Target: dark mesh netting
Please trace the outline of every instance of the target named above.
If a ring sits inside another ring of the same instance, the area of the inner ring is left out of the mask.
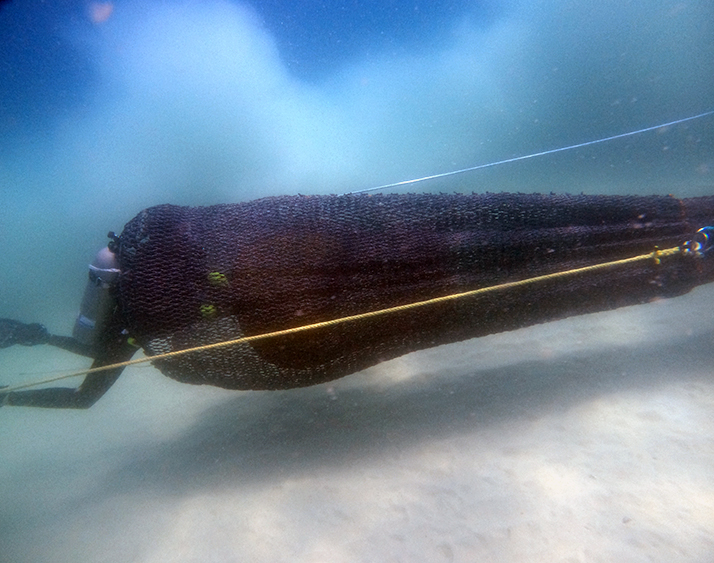
[[[150,355],[309,324],[539,275],[627,257],[678,245],[689,239],[704,219],[694,212],[704,206],[669,197],[501,195],[392,195],[272,197],[245,203],[207,207],[158,206],[143,211],[127,225],[120,238],[120,307],[128,330]],[[239,389],[278,389],[309,385],[340,377],[411,351],[576,314],[617,307],[686,292],[712,272],[702,272],[701,260],[679,255],[656,264],[652,261],[408,311],[154,362],[162,372],[180,381]]]

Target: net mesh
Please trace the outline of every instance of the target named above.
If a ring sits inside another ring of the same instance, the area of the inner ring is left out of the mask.
[[[151,355],[319,322],[544,274],[627,257],[681,244],[702,224],[687,219],[703,206],[670,197],[584,196],[497,194],[393,194],[381,195],[273,197],[244,203],[206,207],[157,206],[143,211],[124,227],[118,251],[122,272],[118,290],[121,315],[131,335]],[[180,381],[236,389],[277,389],[304,386],[338,378],[407,352],[577,314],[622,306],[683,293],[702,281],[701,267],[696,260],[678,257],[656,265],[654,261],[431,306],[359,321],[154,362],[163,373]]]

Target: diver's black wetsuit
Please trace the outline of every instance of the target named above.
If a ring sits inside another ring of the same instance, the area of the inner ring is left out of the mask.
[[[84,344],[70,337],[51,335],[44,326],[38,323],[26,324],[10,319],[0,319],[0,349],[16,344],[28,346],[47,344],[67,350],[76,354],[94,358],[92,368],[123,362],[131,358],[138,348],[127,343],[127,336],[118,330],[108,331],[102,338],[103,344],[99,350]],[[78,388],[57,388],[22,390],[3,393],[0,388],[0,406],[29,406],[49,408],[64,408],[85,409],[91,407],[114,383],[124,370],[120,367],[89,374]]]

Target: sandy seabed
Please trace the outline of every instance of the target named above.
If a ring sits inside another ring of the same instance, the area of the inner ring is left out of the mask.
[[[680,298],[538,326],[412,354],[330,384],[287,392],[235,392],[176,383],[149,367],[131,369],[89,412],[12,408],[0,409],[0,561],[9,563],[180,562],[549,562],[712,562],[714,555],[714,291],[714,284]],[[52,349],[18,347],[0,351],[2,383],[35,379],[51,370],[83,367],[87,361]]]

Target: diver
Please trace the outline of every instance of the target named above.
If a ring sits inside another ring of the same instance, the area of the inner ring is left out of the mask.
[[[117,318],[116,282],[120,272],[113,248],[116,238],[110,233],[114,240],[106,247],[98,252],[89,269],[89,276],[72,337],[50,334],[44,325],[37,323],[23,323],[12,319],[0,318],[0,349],[14,345],[32,346],[47,344],[93,359],[92,369],[129,360],[138,348],[130,343],[128,335]],[[79,388],[54,388],[3,392],[0,385],[0,406],[30,406],[52,408],[66,408],[85,409],[90,407],[113,385],[123,370],[123,366],[88,374]]]

